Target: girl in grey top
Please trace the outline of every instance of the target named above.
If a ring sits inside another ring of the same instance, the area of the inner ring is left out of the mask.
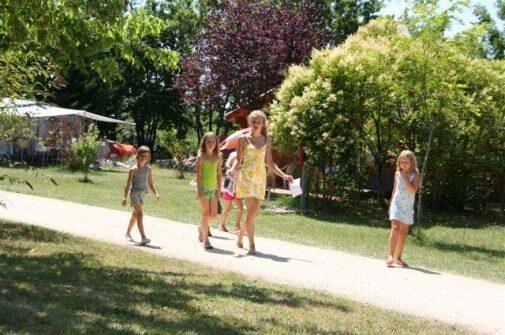
[[[125,189],[124,197],[122,202],[122,206],[126,206],[128,194],[130,194],[131,205],[133,208],[132,216],[125,236],[128,240],[133,241],[131,235],[131,230],[136,223],[142,238],[140,244],[145,245],[151,241],[147,238],[144,231],[143,220],[143,210],[144,198],[148,191],[148,186],[150,187],[158,201],[159,199],[159,195],[155,188],[153,181],[151,168],[147,165],[150,160],[151,154],[150,149],[146,146],[141,146],[137,151],[137,164],[131,167]]]

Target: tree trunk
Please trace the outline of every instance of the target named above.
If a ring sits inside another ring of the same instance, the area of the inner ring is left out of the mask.
[[[201,107],[197,105],[195,107],[195,129],[197,134],[198,144],[200,143],[202,136],[203,138],[202,128],[203,130],[201,119]]]
[[[419,226],[422,213],[422,203],[423,187],[423,183],[428,163],[429,155],[431,148],[434,132],[434,126],[432,126],[430,130],[427,149],[425,155],[421,172],[419,190],[419,195],[417,211],[417,223]]]

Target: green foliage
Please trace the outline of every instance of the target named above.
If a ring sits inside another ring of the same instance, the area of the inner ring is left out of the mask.
[[[177,62],[177,53],[168,49],[154,49],[143,41],[148,36],[158,35],[163,27],[163,21],[140,9],[128,11],[124,0],[77,2],[73,0],[54,1],[50,0],[4,0],[0,7],[0,71],[7,80],[0,83],[0,93],[7,97],[27,96],[31,97],[43,95],[54,85],[65,84],[64,76],[66,71],[75,68],[85,72],[91,71],[97,74],[101,80],[108,82],[121,77],[119,66],[120,60],[139,68],[144,64],[137,61],[136,52],[142,51],[147,59],[158,66],[174,67]]]
[[[180,173],[179,177],[184,180],[184,161],[185,155],[189,150],[189,145],[185,140],[178,137],[176,132],[172,131],[170,132],[166,131],[161,134],[159,141],[159,147],[167,151],[172,157],[176,159],[178,164],[177,169]]]
[[[87,182],[89,181],[88,174],[90,168],[90,164],[95,161],[100,143],[99,138],[99,133],[95,124],[91,124],[88,129],[88,130],[83,136],[73,143],[69,149],[69,154],[70,158],[69,163],[71,168],[75,168],[80,171],[84,173],[84,177],[83,181]]]
[[[426,176],[426,190],[431,206],[462,209],[466,206],[483,210],[488,196],[502,190],[505,161],[505,91],[504,62],[479,59],[468,45],[444,37],[453,8],[438,12],[435,2],[418,1],[410,14],[405,16],[400,24],[390,19],[378,19],[360,29],[343,44],[336,48],[314,52],[308,67],[295,66],[291,68],[285,81],[276,94],[276,100],[270,110],[274,135],[283,149],[292,152],[298,144],[304,146],[309,156],[309,163],[322,170],[332,166],[336,167],[347,166],[349,171],[359,168],[357,161],[361,154],[371,153],[378,168],[392,166],[399,149],[408,148],[416,152],[421,163],[428,163],[424,155],[430,147],[432,153]],[[434,134],[433,143],[427,141],[431,130]],[[349,176],[357,186],[356,176]],[[337,191],[338,196],[345,194]]]

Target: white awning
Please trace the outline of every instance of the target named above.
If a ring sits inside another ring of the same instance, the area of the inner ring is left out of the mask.
[[[135,123],[116,119],[99,115],[82,110],[63,108],[43,103],[28,100],[4,98],[0,102],[0,110],[17,115],[23,116],[27,115],[33,118],[47,118],[74,115],[93,120],[102,122],[128,124],[135,126]]]

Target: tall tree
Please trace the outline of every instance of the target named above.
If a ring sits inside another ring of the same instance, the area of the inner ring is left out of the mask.
[[[488,11],[483,5],[476,5],[474,9],[474,14],[478,17],[479,23],[485,25],[486,33],[484,37],[484,44],[487,50],[488,56],[493,59],[505,59],[505,29],[500,30],[497,24]],[[496,2],[498,18],[505,21],[505,0],[497,0]]]
[[[164,50],[175,50],[182,54],[188,53],[199,21],[198,11],[194,2],[189,0],[169,1],[171,2],[150,0],[143,4],[142,11],[148,15],[157,19],[163,24],[159,34],[146,35],[139,44],[140,48],[134,50],[132,55],[135,60],[135,65],[112,54],[110,57],[119,64],[118,68],[121,79],[105,83],[95,74],[75,68],[67,86],[57,92],[57,101],[63,104],[70,104],[99,114],[113,116],[120,115],[124,118],[128,118],[136,123],[136,138],[130,138],[140,145],[146,144],[153,148],[159,129],[177,129],[179,136],[184,136],[190,122],[185,107],[182,103],[178,92],[174,87],[174,79],[179,69],[174,66],[168,66],[159,62],[151,62],[150,53],[158,53]],[[106,132],[114,140],[117,133],[116,127],[108,128],[105,124],[101,130]]]
[[[302,8],[296,8],[288,5],[279,7],[271,3],[239,1],[226,3],[222,8],[216,8],[207,16],[200,36],[196,44],[194,55],[182,61],[183,71],[178,84],[184,92],[185,99],[198,105],[197,112],[204,110],[210,118],[209,129],[212,125],[212,112],[218,111],[217,133],[224,124],[224,112],[247,104],[255,108],[262,107],[262,96],[274,88],[282,81],[283,73],[289,64],[304,62],[313,48],[321,46],[324,42],[324,34],[320,19],[316,14],[315,7],[307,2]]]

